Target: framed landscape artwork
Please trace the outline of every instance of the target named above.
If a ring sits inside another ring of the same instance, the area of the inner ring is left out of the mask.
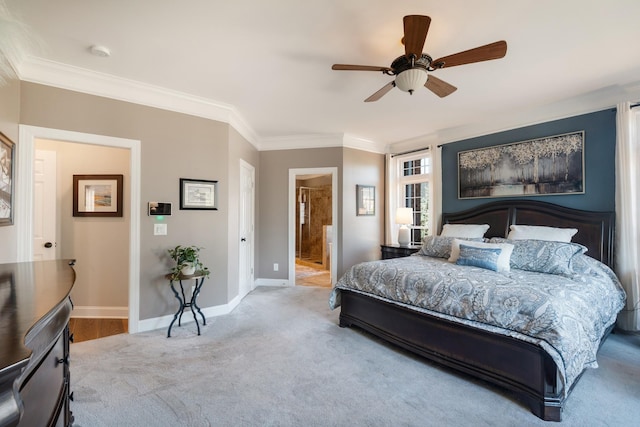
[[[73,217],[123,217],[123,175],[73,175]]]
[[[458,152],[458,178],[459,190],[458,195],[460,199],[515,196],[555,195],[564,194],[583,194],[585,190],[584,161],[584,130],[565,134],[472,150]]]
[[[13,185],[14,181],[13,177],[14,173],[14,143],[8,138],[4,134],[0,133],[0,226],[13,225]]]

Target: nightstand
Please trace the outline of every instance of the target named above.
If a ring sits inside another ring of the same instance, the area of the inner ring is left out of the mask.
[[[420,250],[421,246],[410,246],[402,247],[397,244],[388,245],[384,244],[386,245],[381,245],[381,249],[382,259],[390,259],[394,258],[405,257],[417,252]]]

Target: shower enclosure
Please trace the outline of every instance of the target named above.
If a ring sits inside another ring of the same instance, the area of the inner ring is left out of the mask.
[[[329,269],[327,255],[330,251],[331,222],[332,224],[331,211],[332,202],[331,197],[331,186],[324,185],[315,187],[300,185],[297,188],[296,219],[296,257],[301,260],[321,265]]]

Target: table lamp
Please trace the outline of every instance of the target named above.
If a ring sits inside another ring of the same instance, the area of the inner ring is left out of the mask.
[[[396,212],[395,223],[400,225],[398,233],[398,241],[399,245],[404,247],[409,246],[411,241],[410,234],[410,230],[408,226],[413,224],[413,212],[412,208],[398,208]]]

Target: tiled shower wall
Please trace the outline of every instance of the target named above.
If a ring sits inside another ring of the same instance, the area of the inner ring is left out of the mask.
[[[331,185],[319,183],[315,180],[297,181],[296,224],[296,253],[299,258],[315,262],[322,263],[323,247],[323,226],[332,224],[332,190]],[[305,215],[304,224],[300,228],[300,187],[308,187],[312,189],[303,189],[303,193],[306,197],[305,208]]]

